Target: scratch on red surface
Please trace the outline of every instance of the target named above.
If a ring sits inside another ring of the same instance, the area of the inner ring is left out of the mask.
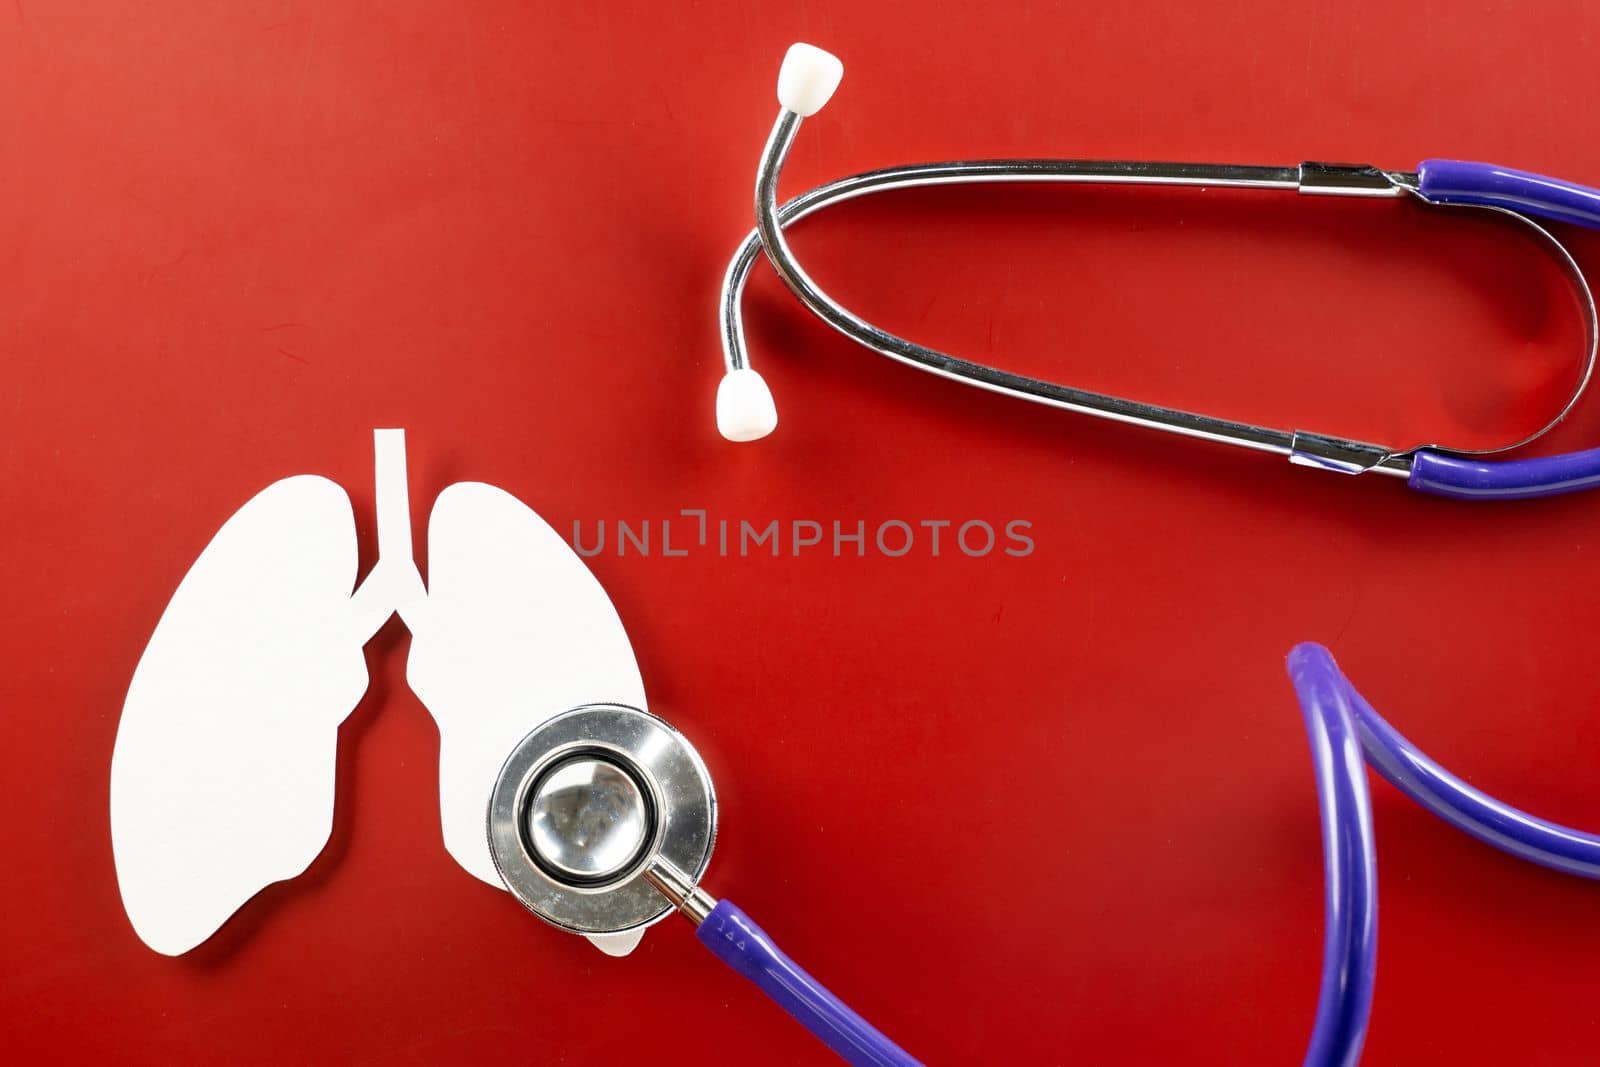
[[[295,361],[305,365],[310,365],[308,360],[279,346],[276,351],[280,354]]]

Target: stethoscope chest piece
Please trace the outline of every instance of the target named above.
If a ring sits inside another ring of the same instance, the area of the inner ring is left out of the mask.
[[[709,774],[693,746],[664,720],[623,704],[585,705],[554,717],[518,743],[502,767],[489,800],[487,830],[492,857],[505,885],[528,910],[557,927],[585,935],[617,934],[642,928],[677,910],[696,925],[696,937],[707,949],[753,983],[849,1062],[864,1067],[912,1067],[918,1063],[794,963],[743,911],[727,899],[716,900],[698,886],[714,845],[717,807]]]
[[[716,808],[713,786],[700,756],[683,736],[656,716],[624,705],[586,705],[556,716],[523,738],[504,763],[491,794],[487,823],[490,850],[499,873],[512,894],[533,913],[553,925],[581,934],[612,934],[639,928],[665,917],[675,905],[644,877],[650,868],[681,872],[696,882],[707,867],[715,840]]]

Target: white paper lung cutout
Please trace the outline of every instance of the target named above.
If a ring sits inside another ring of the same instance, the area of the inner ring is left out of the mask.
[[[486,840],[485,813],[493,781],[511,748],[539,721],[579,704],[606,701],[642,706],[643,687],[622,622],[596,579],[549,525],[509,493],[482,483],[457,483],[444,491],[434,506],[428,529],[430,570],[427,621],[412,638],[406,680],[436,719],[441,735],[440,771],[443,833],[447,850],[464,868],[488,883],[500,885]],[[559,659],[547,655],[555,647],[564,651]]]
[[[349,603],[357,568],[356,534],[350,503],[342,488],[324,478],[301,476],[277,482],[248,502],[224,525],[184,578],[157,626],[132,679],[118,732],[111,770],[112,833],[118,876],[127,912],[142,940],[161,953],[180,954],[212,934],[232,912],[267,884],[300,874],[321,850],[331,832],[337,729],[368,687],[362,634],[355,632]]]
[[[485,812],[493,782],[510,749],[538,723],[555,714],[584,703],[611,702],[644,707],[643,684],[623,625],[603,588],[552,527],[509,493],[484,483],[456,483],[442,492],[434,506],[428,526],[429,579],[426,618],[414,631],[407,667],[407,682],[436,719],[440,733],[441,818],[446,848],[461,866],[484,881],[500,887],[485,834]],[[638,934],[595,941],[607,953],[623,954],[639,942]]]
[[[355,591],[357,555],[353,514],[344,490],[326,479],[302,475],[272,484],[229,519],[184,578],[151,638],[130,685],[111,764],[112,843],[124,904],[137,933],[153,949],[174,956],[197,946],[262,888],[301,873],[324,847],[332,826],[337,726],[354,708],[368,684],[362,646],[397,611],[414,634],[407,678],[440,726],[441,819],[447,850],[466,870],[498,888],[484,829],[486,801],[500,765],[515,742],[549,717],[578,704],[607,700],[645,707],[642,682],[625,632],[604,590],[556,533],[526,506],[499,489],[478,483],[458,483],[439,495],[429,527],[430,590],[424,590],[413,559],[402,430],[376,431],[379,563]],[[610,955],[626,954],[640,938],[626,935],[590,939]]]

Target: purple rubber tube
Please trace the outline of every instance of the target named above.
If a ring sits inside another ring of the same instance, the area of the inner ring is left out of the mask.
[[[715,955],[766,993],[769,997],[854,1067],[922,1067],[918,1062],[863,1019],[797,965],[773,943],[766,933],[726,898],[718,902],[697,928],[697,938]]]
[[[1483,842],[1519,858],[1558,872],[1600,880],[1600,836],[1565,827],[1539,818],[1481,792],[1434,762],[1392,727],[1346,682],[1367,762],[1402,793],[1439,818]]]
[[[1431,158],[1422,162],[1418,169],[1418,192],[1431,202],[1495,207],[1600,230],[1600,190],[1532,173],[1487,163]]]
[[[1348,687],[1327,650],[1318,645],[1298,645],[1288,656],[1288,670],[1302,707],[1314,763],[1322,828],[1325,877],[1325,919],[1322,976],[1315,1023],[1304,1061],[1307,1067],[1353,1067],[1359,1059],[1368,1024],[1376,966],[1377,910],[1376,862],[1370,800],[1362,752]]]
[[[1435,763],[1379,716],[1341,674],[1331,654],[1320,645],[1305,642],[1291,651],[1287,666],[1303,710],[1315,762],[1322,821],[1327,882],[1323,972],[1316,1020],[1305,1062],[1308,1067],[1356,1064],[1370,1015],[1376,944],[1376,878],[1371,809],[1361,757],[1407,797],[1456,828],[1513,856],[1556,871],[1600,880],[1600,836],[1572,829],[1530,815],[1481,792]]]
[[[1494,207],[1600,230],[1600,189],[1487,163],[1431,158],[1418,166],[1418,192],[1430,202]],[[1600,448],[1561,456],[1511,461],[1489,462],[1423,450],[1415,455],[1409,483],[1414,490],[1461,499],[1523,499],[1567,493],[1600,486]]]
[[[1600,487],[1600,448],[1562,455],[1507,461],[1484,461],[1421,449],[1413,455],[1408,484],[1412,489],[1431,494],[1459,499],[1482,500],[1512,500],[1551,496]]]

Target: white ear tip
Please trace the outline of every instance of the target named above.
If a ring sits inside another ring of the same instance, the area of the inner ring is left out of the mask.
[[[717,425],[722,436],[731,441],[742,442],[757,440],[770,434],[777,426],[777,414],[770,390],[759,373],[748,367],[727,372],[719,385],[716,402]]]
[[[843,73],[843,64],[837,57],[817,47],[803,43],[794,43],[787,51],[780,70],[777,92],[779,102],[786,109],[806,118],[816,113],[828,102],[840,83]]]

